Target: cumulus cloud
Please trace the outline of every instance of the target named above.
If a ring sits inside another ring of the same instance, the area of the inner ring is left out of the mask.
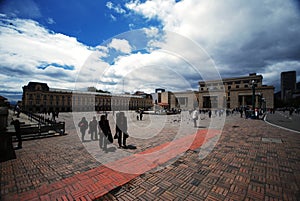
[[[176,32],[185,36],[196,42],[204,48],[212,57],[216,63],[220,72],[224,77],[228,77],[245,75],[251,72],[265,73],[270,63],[293,61],[298,64],[293,67],[300,75],[299,62],[300,56],[299,52],[300,46],[300,41],[295,39],[300,35],[300,21],[299,8],[293,0],[288,1],[274,0],[276,1],[258,0],[247,2],[238,0],[222,1],[210,1],[188,0],[177,2],[170,0],[154,0],[145,2],[137,1],[132,1],[126,4],[126,8],[148,19],[159,19],[163,25],[163,29]],[[278,71],[276,77],[280,76]]]
[[[97,72],[99,81],[98,85],[103,89],[116,93],[121,93],[125,86],[125,91],[132,92],[136,90],[142,90],[149,93],[153,92],[155,88],[163,87],[168,90],[177,91],[193,90],[197,89],[199,80],[203,78],[218,79],[218,74],[213,63],[205,51],[187,38],[172,32],[165,32],[163,38],[157,37],[159,34],[153,34],[158,32],[153,29],[144,29],[142,30],[125,33],[117,39],[112,39],[107,45],[112,52],[114,47],[121,50],[119,43],[130,44],[130,50],[128,47],[128,54],[123,54],[124,51],[119,52],[119,54],[114,56],[114,62],[106,66],[102,73]],[[97,66],[93,69],[104,69],[103,60],[94,60]],[[156,41],[157,46],[149,52],[149,41]],[[132,38],[129,41],[121,38]],[[107,55],[111,55],[110,51]],[[92,65],[88,64],[87,67]],[[100,58],[96,56],[95,58]]]
[[[72,89],[76,80],[76,89],[91,86],[118,93],[123,91],[123,83],[126,91],[132,92],[138,90],[150,92],[159,87],[174,91],[193,89],[197,90],[199,80],[219,79],[220,75],[224,78],[228,77],[243,76],[253,72],[263,74],[265,83],[278,87],[281,71],[296,70],[299,78],[300,72],[300,42],[298,38],[300,34],[300,21],[299,8],[293,0],[280,1],[256,0],[249,2],[239,0],[219,1],[189,0],[180,1],[170,0],[149,0],[143,1],[133,0],[124,5],[116,4],[108,1],[105,6],[116,13],[110,15],[112,20],[117,20],[120,14],[133,17],[139,14],[146,23],[152,20],[159,23],[150,25],[137,32],[133,31],[114,38],[104,44],[94,47],[89,47],[77,41],[77,39],[60,33],[55,33],[32,20],[7,17],[1,14],[1,24],[0,50],[1,68],[0,77],[3,81],[0,85],[8,90],[21,89],[19,84],[26,84],[30,81],[40,81],[47,82],[49,86]],[[127,25],[131,28],[140,27],[136,20]],[[55,23],[54,19],[48,18],[48,23]],[[13,78],[11,74],[17,74],[19,78]]]
[[[118,51],[125,53],[130,53],[132,49],[132,48],[127,40],[121,39],[113,38],[111,42],[108,46],[110,48],[112,48]]]
[[[26,84],[30,81],[35,80],[47,82],[54,87],[71,87],[70,79],[74,80],[78,70],[91,53],[90,48],[80,43],[74,38],[61,34],[52,32],[43,27],[35,21],[31,20],[15,18],[14,19],[3,17],[0,22],[1,23],[0,32],[1,30],[0,44],[1,74],[3,82],[13,83],[16,82],[20,86],[16,88],[21,90],[20,84]],[[16,75],[18,76],[17,80],[12,79],[12,75]],[[56,81],[60,79],[60,83]]]

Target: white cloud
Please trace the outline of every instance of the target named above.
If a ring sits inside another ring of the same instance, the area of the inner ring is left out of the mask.
[[[106,3],[106,7],[110,9],[114,8],[113,7],[113,3],[109,1]]]
[[[110,1],[106,3],[106,7],[110,9],[110,10],[114,10],[116,13],[121,14],[125,14],[126,12],[121,6],[120,4],[116,5],[115,5],[111,2]]]
[[[114,21],[118,20],[117,19],[114,15],[110,14],[110,18]]]
[[[159,33],[159,29],[155,27],[152,26],[148,28],[143,28],[144,31],[147,36],[151,38],[156,38],[160,35],[158,35]]]
[[[119,39],[113,38],[109,45],[107,46],[110,48],[112,48],[118,51],[120,51],[124,53],[128,53],[129,54],[132,50],[132,48],[127,40],[123,39]]]
[[[71,86],[70,80],[74,80],[78,71],[92,51],[86,46],[80,43],[74,38],[62,34],[54,33],[46,29],[34,21],[23,19],[13,19],[3,18],[1,22],[0,52],[1,66],[2,71],[0,72],[5,79],[1,82],[10,82],[12,74],[18,75],[18,79],[13,81],[19,84],[18,90],[21,90],[21,85],[26,84],[28,81],[37,80],[44,82],[48,82],[51,87],[62,87]],[[53,64],[64,67],[73,68],[75,70],[70,70],[56,67],[52,65],[48,66],[45,70],[39,69],[38,67],[46,64]],[[57,80],[61,80],[58,83]]]
[[[48,24],[55,24],[56,23],[53,18],[48,18],[47,21]]]
[[[141,38],[130,33],[124,39],[116,38],[112,39],[110,43],[93,48],[85,46],[74,38],[58,33],[54,33],[32,20],[11,19],[1,16],[0,38],[1,80],[21,90],[19,83],[24,84],[33,80],[46,82],[52,87],[73,88],[75,79],[77,88],[92,86],[96,86],[104,90],[115,92],[122,92],[124,79],[125,91],[143,90],[151,93],[155,88],[160,87],[175,91],[193,88],[197,91],[197,82],[201,79],[215,79],[219,76],[216,66],[223,77],[245,76],[249,73],[255,72],[263,74],[265,83],[273,85],[280,79],[280,72],[286,70],[297,70],[298,76],[300,72],[300,41],[296,40],[300,34],[300,23],[299,10],[292,1],[268,0],[246,2],[239,0],[218,1],[188,0],[177,2],[173,0],[147,0],[142,2],[138,0],[133,0],[125,5],[127,9],[148,19],[145,24],[153,19],[162,22],[156,28],[153,22],[142,30],[147,39]],[[120,4],[116,5],[109,1],[105,4],[111,11],[128,16]],[[36,68],[44,63],[65,66],[74,66],[74,70],[67,70],[51,65],[44,70]],[[140,27],[136,20],[128,28]],[[18,80],[11,77],[12,72],[19,75]],[[111,14],[111,19],[116,20],[115,15]]]
[[[212,76],[216,72],[214,66],[213,62],[209,59],[208,55],[196,46],[192,46],[188,44],[190,42],[185,38],[180,38],[180,36],[172,36],[174,37],[168,36],[169,40],[175,40],[177,42],[181,40],[181,43],[185,43],[188,47],[180,46],[180,49],[175,49],[179,47],[170,45],[173,42],[167,41],[167,43],[161,43],[161,49],[157,49],[147,53],[138,52],[133,54],[123,55],[116,57],[114,64],[108,66],[106,71],[98,79],[105,83],[99,85],[103,89],[116,93],[122,92],[123,86],[123,81],[125,81],[125,91],[133,92],[136,90],[142,90],[149,93],[154,91],[155,88],[163,87],[169,90],[178,91],[197,88],[197,82],[202,78],[207,78],[207,76]],[[195,56],[197,53],[197,62],[195,62]],[[114,83],[113,85],[109,85],[108,83]],[[186,51],[185,53],[181,52],[182,50]],[[136,38],[140,38],[136,34]]]
[[[266,66],[268,61],[282,61],[293,60],[299,62],[300,58],[299,52],[300,44],[299,40],[292,40],[300,35],[300,21],[299,8],[293,0],[285,1],[277,0],[273,1],[265,0],[256,0],[249,2],[245,2],[240,0],[218,1],[188,0],[181,1],[176,3],[172,0],[148,0],[144,2],[135,1],[125,4],[128,9],[149,19],[158,19],[162,24],[164,30],[173,31],[189,38],[202,46],[214,59],[218,66],[221,73],[227,73],[226,69],[231,69],[231,74],[244,75],[250,72],[262,72]],[[233,66],[238,67],[237,71],[233,70]],[[300,73],[298,66],[294,67]]]
[[[162,18],[167,17],[172,10],[173,6],[175,5],[175,1],[173,0],[162,0],[146,1],[143,3],[137,0],[138,1],[132,1],[128,3],[125,4],[125,7],[131,10],[134,10],[135,12],[143,14],[145,17],[150,19],[151,18],[157,17]]]

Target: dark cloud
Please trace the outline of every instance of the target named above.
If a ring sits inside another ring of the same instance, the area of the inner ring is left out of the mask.
[[[32,75],[32,72],[27,68],[24,67],[26,66],[18,66],[13,68],[11,67],[0,65],[1,71],[1,75],[4,75],[10,77],[10,76],[17,77],[23,77],[27,76]]]

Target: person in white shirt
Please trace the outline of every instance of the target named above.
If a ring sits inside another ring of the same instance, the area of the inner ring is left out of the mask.
[[[192,118],[194,122],[194,127],[197,127],[197,122],[199,114],[199,111],[195,108],[193,112],[192,113]]]

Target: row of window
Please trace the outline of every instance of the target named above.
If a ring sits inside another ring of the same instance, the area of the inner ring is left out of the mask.
[[[58,101],[60,100],[60,96],[63,101],[65,100],[65,96],[53,95],[45,95],[37,94],[33,94],[29,93],[31,94],[25,94],[27,95],[29,100],[34,100],[32,99],[41,100],[42,97],[44,101],[45,100],[48,100],[49,97],[49,100],[53,101],[55,98],[57,102]],[[70,101],[71,99],[71,97],[69,96],[67,96],[67,100]]]
[[[228,88],[232,86],[232,85],[236,85],[236,89],[237,87],[238,89],[240,84],[245,84],[244,87],[246,88],[250,86],[248,85],[252,85],[252,80],[240,80],[238,81],[233,81],[227,82],[221,83],[223,82],[217,83],[208,83],[210,84],[202,83],[200,84],[201,90],[205,88],[206,86],[207,88],[207,90],[211,88],[213,88],[220,87],[217,89],[223,89],[223,86],[228,86]],[[255,86],[256,85],[258,85],[256,84],[261,82],[261,80],[259,79],[254,79]]]
[[[146,102],[144,101],[138,102],[140,101],[133,101],[125,103],[127,102],[118,103],[112,103],[112,106],[124,105],[130,104],[128,105],[132,106],[145,106],[146,104]],[[35,101],[31,100],[27,103],[29,103],[29,106],[36,105],[40,105],[41,103],[41,101],[37,100]],[[50,101],[49,104],[51,106],[65,106],[64,102],[61,103],[61,104],[58,102],[54,102]],[[111,104],[110,102],[101,102],[97,104],[95,104],[96,106],[100,106],[104,105],[107,106]],[[73,105],[94,105],[94,104],[77,103],[73,103]],[[72,105],[71,102],[67,102],[67,106],[71,106]],[[45,106],[49,105],[44,101],[43,104]]]
[[[94,97],[73,96],[72,99],[73,102],[71,104],[71,98],[69,95],[66,100],[64,96],[54,96],[56,100],[56,102],[53,98],[53,95],[47,95],[51,98],[49,100],[45,99],[43,101],[39,99],[40,95],[38,94],[36,95],[36,99],[34,99],[34,94],[30,94],[28,95],[29,99],[26,101],[30,105],[40,105],[42,104],[46,106],[47,105],[53,106],[54,105],[59,106],[63,106],[68,105],[66,106],[77,105],[111,105],[109,104],[116,105],[125,105],[130,104],[128,105],[138,106],[142,105],[144,106],[147,104],[152,104],[152,100],[138,99],[128,99],[130,98],[122,99],[107,98],[101,97],[96,97],[96,101]]]
[[[214,87],[210,87],[206,88],[206,90],[221,90],[219,89],[223,90],[223,89],[222,85],[220,88]],[[246,88],[253,87],[247,84],[246,84],[242,86],[244,87],[242,88]],[[241,85],[235,85],[235,88],[238,88],[236,89],[240,88]],[[227,86],[228,91],[229,90],[232,89],[232,86]],[[201,88],[201,91],[204,91],[205,89],[205,88]],[[255,84],[253,85],[256,87],[259,85]]]

